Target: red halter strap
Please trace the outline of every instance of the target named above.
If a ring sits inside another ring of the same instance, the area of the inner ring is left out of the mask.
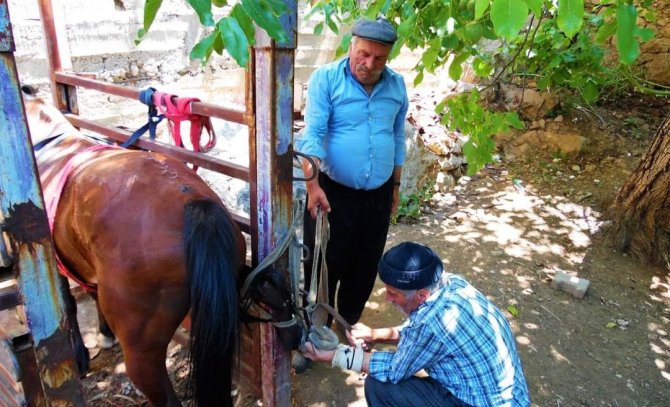
[[[85,161],[88,154],[102,150],[110,149],[116,147],[109,145],[100,144],[89,147],[77,154],[71,157],[63,167],[59,171],[55,182],[50,183],[43,191],[50,230],[53,236],[54,225],[56,213],[61,195],[70,174],[76,166]],[[72,273],[65,265],[56,251],[56,257],[59,273],[71,279],[81,286],[84,291],[97,293],[97,284],[89,283]]]
[[[159,112],[163,114],[169,120],[170,124],[168,128],[176,146],[184,148],[182,140],[180,129],[182,121],[187,120],[190,122],[190,140],[193,147],[193,151],[199,152],[203,149],[208,149],[214,147],[216,140],[211,120],[208,116],[204,116],[193,113],[191,109],[191,103],[200,99],[192,97],[178,97],[174,95],[159,92],[155,92],[153,96],[153,102]],[[208,139],[205,145],[200,144],[203,128],[207,131]],[[196,165],[193,170],[197,170]]]

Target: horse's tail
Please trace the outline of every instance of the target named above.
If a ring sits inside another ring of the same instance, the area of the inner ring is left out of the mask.
[[[209,200],[199,200],[188,203],[185,207],[184,227],[186,262],[191,288],[191,312],[192,326],[190,344],[191,371],[188,386],[193,390],[198,406],[232,406],[231,390],[233,370],[236,365],[233,359],[238,343],[238,305],[236,281],[236,274],[239,263],[237,258],[236,233],[237,228],[232,219],[221,205]]]

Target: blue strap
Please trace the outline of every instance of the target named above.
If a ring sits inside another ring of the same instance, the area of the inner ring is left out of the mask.
[[[151,141],[156,139],[156,130],[158,123],[160,123],[165,116],[161,114],[159,115],[155,106],[153,103],[153,95],[157,89],[150,87],[141,91],[140,90],[139,99],[141,102],[149,107],[148,114],[148,122],[133,133],[128,140],[121,144],[121,147],[126,148],[135,143],[148,129]]]

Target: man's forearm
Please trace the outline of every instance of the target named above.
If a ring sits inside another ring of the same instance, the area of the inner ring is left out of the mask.
[[[399,186],[401,181],[402,167],[403,166],[395,166],[392,174],[392,178],[394,183],[394,185]]]
[[[372,329],[371,335],[371,339],[376,343],[397,343],[399,338],[399,330],[395,326],[390,328],[380,328]]]
[[[319,158],[310,155],[312,162],[311,162],[305,158],[302,159],[302,167],[304,176],[306,180],[306,186],[308,191],[315,186],[319,186],[318,177],[320,162]],[[314,165],[311,165],[313,161]]]

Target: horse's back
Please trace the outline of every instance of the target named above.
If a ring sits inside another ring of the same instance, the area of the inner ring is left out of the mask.
[[[59,252],[67,264],[71,264],[86,281],[96,284],[105,284],[105,278],[112,279],[164,278],[185,281],[182,234],[184,205],[191,200],[208,199],[220,202],[216,195],[203,180],[181,162],[156,153],[111,148],[91,153],[84,163],[73,166],[61,193],[54,224],[54,238]],[[52,173],[47,184],[57,183],[63,174],[57,176]],[[161,276],[145,271],[156,268],[166,270]],[[106,274],[99,272],[104,265]]]

